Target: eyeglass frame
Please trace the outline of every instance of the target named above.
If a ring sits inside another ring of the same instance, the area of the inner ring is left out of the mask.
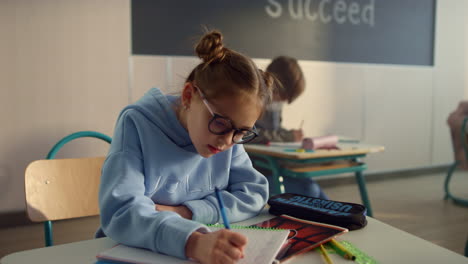
[[[244,144],[249,142],[258,137],[258,133],[256,130],[255,124],[252,129],[242,129],[244,128],[239,129],[234,126],[232,120],[228,118],[215,113],[214,112],[209,105],[208,101],[206,97],[199,87],[194,84],[191,85],[198,91],[198,92],[202,100],[202,101],[212,116],[212,117],[208,123],[208,129],[212,134],[219,135],[224,135],[229,133],[232,131],[234,131],[231,141],[236,144]],[[227,120],[231,126],[231,128],[232,129],[221,132],[213,132],[210,128],[211,123],[217,119],[218,118],[220,118],[224,120]],[[235,135],[243,132],[242,131],[247,131],[253,133],[253,137],[245,141],[237,142],[234,139]]]

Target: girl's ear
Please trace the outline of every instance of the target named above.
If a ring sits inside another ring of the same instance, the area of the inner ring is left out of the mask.
[[[188,82],[187,81],[184,85],[184,87],[181,96],[181,101],[183,109],[187,110],[188,109],[190,108],[190,105],[192,101],[193,97],[195,91],[193,86],[192,83]]]

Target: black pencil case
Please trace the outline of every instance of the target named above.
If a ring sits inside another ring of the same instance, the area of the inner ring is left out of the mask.
[[[350,230],[354,230],[362,228],[367,225],[366,212],[367,210],[365,206],[359,204],[322,199],[293,193],[285,193],[270,197],[268,203],[270,206],[269,213],[276,215],[284,214],[303,219],[344,227]]]

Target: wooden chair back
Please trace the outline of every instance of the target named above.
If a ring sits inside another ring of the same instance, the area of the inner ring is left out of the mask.
[[[39,222],[59,220],[98,215],[99,214],[98,199],[98,192],[100,180],[101,170],[105,157],[95,157],[93,158],[55,159],[49,160],[36,160],[29,164],[25,172],[25,184],[26,204],[27,214],[32,221]]]

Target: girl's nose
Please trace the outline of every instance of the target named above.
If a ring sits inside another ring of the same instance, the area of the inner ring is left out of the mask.
[[[227,146],[229,146],[233,144],[232,138],[233,140],[233,135],[234,131],[232,131],[230,132],[225,134],[218,137],[218,143],[220,143],[220,145]]]

